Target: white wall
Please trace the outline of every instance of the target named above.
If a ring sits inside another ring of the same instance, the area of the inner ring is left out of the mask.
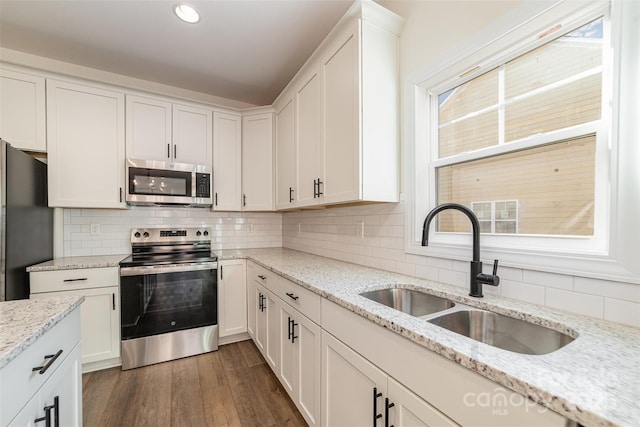
[[[405,202],[397,204],[382,204],[288,213],[283,215],[283,246],[328,257],[460,286],[467,287],[469,282],[469,265],[467,261],[417,256],[405,253]],[[380,0],[382,5],[407,19],[400,41],[402,85],[407,95],[418,78],[440,68],[444,62],[473,50],[503,33],[524,17],[533,16],[550,5],[550,1],[445,1]],[[485,292],[607,320],[640,327],[640,286],[628,283],[615,282],[515,268],[500,267],[501,285],[496,288],[485,286]],[[413,136],[407,118],[403,116],[402,138],[406,141]]]
[[[126,210],[96,209],[63,209],[63,239],[64,245],[63,256],[76,256],[118,254],[129,254],[131,250],[130,241],[131,228],[171,226],[207,226],[212,228],[212,247],[217,250],[274,247],[280,247],[282,240],[282,215],[277,213],[212,212],[208,209],[186,208],[131,207]],[[91,235],[91,224],[99,225],[100,233]]]

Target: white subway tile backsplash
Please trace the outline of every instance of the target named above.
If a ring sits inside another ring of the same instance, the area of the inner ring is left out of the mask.
[[[523,282],[545,286],[545,287],[569,290],[573,290],[573,276],[563,275],[539,271],[523,270]]]
[[[640,327],[640,304],[611,298],[605,298],[604,303],[604,316],[605,320],[609,320],[614,322],[626,324],[631,326]]]
[[[640,285],[587,278],[576,277],[574,280],[574,290],[578,292],[614,298],[633,302],[640,303]]]
[[[604,297],[585,294],[553,288],[546,288],[545,305],[551,307],[588,316],[602,319],[604,316]]]
[[[130,242],[130,232],[131,228],[170,226],[212,226],[215,249],[239,249],[261,247],[282,247],[282,215],[278,213],[226,213],[213,212],[207,209],[176,208],[132,207],[126,210],[88,209],[63,209],[63,246],[64,256],[73,256],[119,254],[127,254],[131,251]],[[101,232],[95,235],[90,234],[90,224],[99,224]]]
[[[404,221],[405,203],[378,204],[284,213],[279,226],[283,246],[289,248],[371,267],[385,269],[426,279],[448,283],[463,287],[468,287],[469,262],[465,261],[413,255],[404,253],[405,232]],[[640,285],[584,278],[546,272],[499,266],[498,274],[502,283],[497,288],[484,286],[485,294],[498,295],[621,323],[640,326]],[[351,228],[357,220],[364,222],[364,238],[357,236]],[[482,270],[487,273],[492,272],[492,263],[486,261]],[[271,216],[265,216],[263,220],[270,220]]]

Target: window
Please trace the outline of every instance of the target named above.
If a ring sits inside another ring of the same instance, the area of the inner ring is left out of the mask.
[[[476,215],[479,221],[481,233],[518,234],[518,200],[509,200],[507,201],[497,201],[471,202],[471,209]],[[453,231],[455,227],[451,227],[449,231]],[[439,231],[445,231],[442,226]]]
[[[435,170],[436,203],[455,202],[471,206],[474,198],[499,199],[518,199],[523,216],[520,227],[511,233],[539,235],[593,236],[595,208],[595,149],[601,124],[603,65],[603,18],[600,17],[514,58],[506,60],[494,68],[453,87],[447,82],[443,88],[430,89],[430,95],[437,118],[437,148],[432,165]],[[438,224],[456,223],[454,212],[447,212]],[[458,220],[459,226],[437,231],[465,231],[469,225]],[[504,233],[499,225],[491,224],[488,233]]]
[[[637,30],[629,16],[640,11],[637,2],[612,2],[595,0],[588,3],[560,2],[531,19],[522,12],[522,23],[490,41],[475,40],[477,50],[462,56],[452,52],[452,59],[438,67],[432,63],[422,79],[416,78],[414,95],[404,105],[414,123],[407,136],[407,253],[468,260],[470,223],[458,211],[442,211],[432,226],[428,248],[420,245],[424,217],[435,206],[448,202],[462,203],[475,211],[481,224],[483,259],[499,258],[504,266],[513,266],[640,283],[640,267],[630,254],[633,233],[640,233],[638,195],[640,191],[637,139],[639,134],[637,112],[640,107],[637,54]]]

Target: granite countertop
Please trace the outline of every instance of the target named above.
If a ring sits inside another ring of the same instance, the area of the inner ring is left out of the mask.
[[[29,272],[50,271],[54,271],[76,269],[99,268],[110,267],[118,267],[120,262],[129,255],[120,254],[118,255],[89,256],[67,257],[55,258],[55,259],[31,266],[27,267],[26,271]]]
[[[452,286],[357,265],[286,249],[275,248],[248,250],[219,254],[220,259],[240,258],[244,257],[328,299],[457,363],[562,415],[586,425],[608,426],[621,425],[636,426],[640,424],[640,406],[637,399],[640,394],[640,329],[626,326],[495,296],[488,295],[481,299],[468,297],[466,288]],[[525,355],[499,349],[467,338],[360,296],[361,292],[385,288],[392,285],[416,289],[426,289],[430,293],[477,308],[486,309],[546,326],[579,337],[565,347],[546,355]]]
[[[84,296],[66,296],[27,300],[0,302],[0,368],[5,366],[20,354],[40,337],[63,319],[84,301]]]

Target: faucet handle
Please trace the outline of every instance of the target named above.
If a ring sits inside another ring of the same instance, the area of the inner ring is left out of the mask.
[[[493,269],[493,273],[491,273],[495,276],[497,275],[498,263],[498,259],[496,259],[494,260]]]

